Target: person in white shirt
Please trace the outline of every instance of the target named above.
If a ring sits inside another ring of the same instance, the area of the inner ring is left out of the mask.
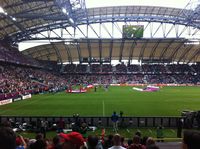
[[[107,149],[127,149],[123,147],[121,145],[121,136],[119,134],[115,134],[113,138],[113,146]]]

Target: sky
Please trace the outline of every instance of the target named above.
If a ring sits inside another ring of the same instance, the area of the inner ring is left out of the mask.
[[[182,8],[182,9],[186,7],[189,2],[194,1],[200,1],[200,0],[85,0],[86,4],[86,8],[102,7],[115,6],[119,6],[134,5],[151,6],[156,6],[169,7],[178,8]],[[20,43],[19,46],[19,51],[22,51],[28,48],[40,45],[45,43],[41,43],[33,42],[35,43],[26,42],[24,43]]]

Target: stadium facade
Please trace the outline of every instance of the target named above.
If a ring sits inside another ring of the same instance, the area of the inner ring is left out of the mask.
[[[149,6],[121,6],[105,7],[91,8],[87,9],[84,1],[75,0],[75,1],[66,0],[46,1],[29,1],[23,2],[19,1],[2,1],[0,5],[2,6],[0,36],[2,43],[8,47],[14,46],[23,41],[28,41],[28,44],[32,42],[43,42],[45,39],[49,44],[34,47],[23,51],[22,53],[39,60],[46,60],[55,61],[60,64],[77,62],[81,63],[85,62],[90,64],[96,61],[100,63],[109,62],[113,60],[118,60],[119,62],[126,61],[130,63],[134,60],[142,61],[143,60],[158,63],[171,63],[175,62],[190,63],[194,63],[199,61],[199,41],[198,37],[199,27],[199,4],[194,8],[190,7],[192,2],[182,9],[178,8],[174,8]],[[138,29],[133,32],[133,25]],[[128,31],[128,27],[132,29]]]

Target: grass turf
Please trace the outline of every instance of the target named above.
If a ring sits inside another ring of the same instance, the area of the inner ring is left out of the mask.
[[[102,88],[98,88],[96,93],[92,89],[89,93],[75,94],[71,94],[63,92],[52,94],[34,95],[31,99],[27,100],[19,101],[11,104],[0,106],[0,115],[33,116],[71,116],[76,113],[78,113],[82,116],[110,116],[114,110],[118,113],[123,110],[125,116],[180,116],[182,110],[200,110],[200,87],[163,87],[160,91],[156,92],[141,92],[135,91],[130,87],[110,87],[108,91],[106,91]]]
[[[134,128],[130,128],[128,129],[119,129],[118,133],[122,136],[126,138],[132,138],[134,134],[138,131],[140,131],[143,137],[144,136],[150,136],[156,139],[156,128],[137,128],[139,129]],[[181,139],[176,137],[177,130],[175,129],[163,129],[164,139],[166,141],[180,141]],[[17,132],[17,134],[19,134],[23,136],[23,137],[30,138],[35,138],[36,134],[37,133],[29,132]],[[101,136],[102,129],[98,128],[97,130],[93,131],[87,131],[87,135],[94,135]],[[106,138],[109,134],[115,134],[115,132],[113,132],[112,128],[105,128],[105,134]],[[47,138],[52,139],[55,135],[56,137],[56,132],[54,131],[48,131],[47,134]]]

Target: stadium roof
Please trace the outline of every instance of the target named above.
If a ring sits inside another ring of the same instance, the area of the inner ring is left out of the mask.
[[[199,43],[199,40],[195,39],[190,40],[183,37],[185,32],[189,32],[191,36],[196,38],[200,29],[199,4],[194,9],[190,9],[190,4],[181,9],[179,8],[152,6],[118,6],[87,8],[84,0],[2,0],[0,3],[1,8],[0,11],[0,38],[3,42],[7,41],[11,44],[15,44],[22,41],[33,40],[49,40],[50,44],[45,45],[28,49],[22,52],[25,54],[31,55],[35,58],[41,59],[54,60],[61,62],[81,61],[82,58],[89,57],[90,61],[93,57],[100,59],[116,59],[120,61],[124,59],[130,60],[135,59],[168,59],[178,61],[190,62],[199,61],[200,47],[195,43]],[[122,38],[123,33],[122,28],[123,25],[132,25],[132,22],[141,22],[144,27],[144,33],[146,28],[149,28],[150,32],[150,37],[126,39]],[[89,33],[93,31],[93,36]],[[158,32],[160,36],[155,36]],[[152,22],[157,25],[153,26]],[[118,31],[118,35],[114,34]],[[103,36],[107,33],[107,37]]]
[[[185,39],[181,38],[177,39],[178,38],[164,39],[165,38],[155,39],[148,38],[146,39],[137,39],[133,40],[127,39],[79,39],[67,42],[63,42],[53,43],[45,45],[34,47],[27,50],[23,51],[24,54],[29,55],[35,58],[45,60],[51,60],[55,61],[59,60],[59,62],[70,62],[78,61],[82,62],[85,57],[91,63],[94,57],[97,61],[105,62],[109,62],[112,60],[118,60],[120,61],[127,60],[131,63],[132,59],[136,60],[158,60],[164,63],[164,62],[168,61],[168,63],[173,61],[189,63],[191,62],[200,61],[199,52],[199,45],[191,44]]]
[[[175,0],[177,1],[171,0],[167,0],[165,1],[161,0],[157,0],[151,1],[154,3],[150,3],[149,0],[108,0],[110,1],[106,0],[96,0],[98,1],[90,0],[85,0],[86,2],[86,4],[87,8],[104,7],[121,6],[127,6],[127,5],[131,6],[135,5],[142,6],[148,6],[146,5],[154,6],[163,7],[163,6],[165,7],[180,8],[182,9],[183,8],[188,4],[189,0]]]

